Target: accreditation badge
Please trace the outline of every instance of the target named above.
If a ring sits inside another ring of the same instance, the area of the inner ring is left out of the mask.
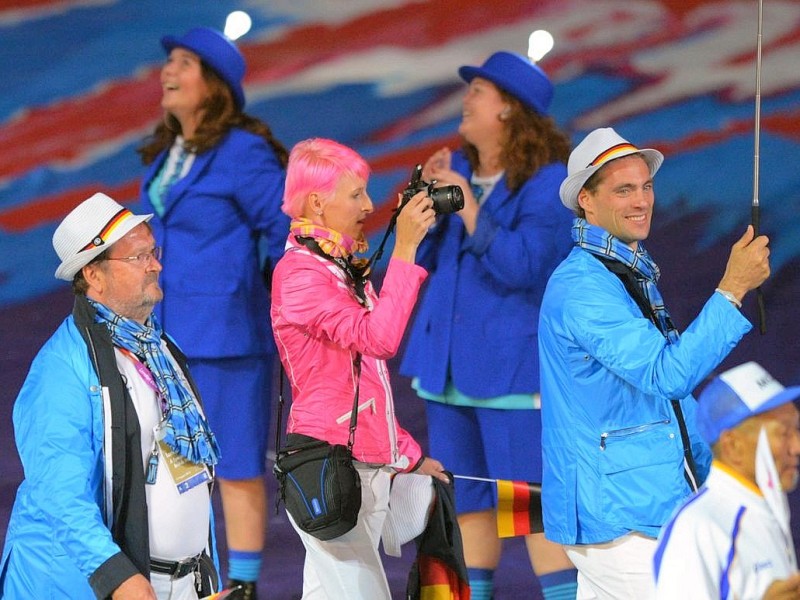
[[[211,481],[211,474],[206,464],[193,462],[175,451],[163,440],[164,434],[163,429],[159,428],[159,438],[157,442],[161,459],[166,466],[176,486],[177,491],[181,494],[199,485]]]

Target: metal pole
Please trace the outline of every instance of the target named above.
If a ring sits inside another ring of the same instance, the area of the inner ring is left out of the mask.
[[[751,220],[754,230],[754,234],[758,237],[760,230],[759,174],[760,162],[760,154],[761,88],[762,44],[763,14],[763,0],[758,0],[757,52],[756,57],[755,117],[754,122],[754,159],[753,182],[753,196],[751,208]],[[766,333],[766,319],[763,293],[760,285],[756,291],[757,306],[759,321],[759,330],[762,335]]]

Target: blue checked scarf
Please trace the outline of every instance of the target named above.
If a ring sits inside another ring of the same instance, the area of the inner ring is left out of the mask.
[[[581,248],[595,255],[606,257],[619,262],[631,269],[640,288],[648,301],[654,315],[658,322],[659,329],[664,333],[669,343],[673,343],[678,340],[679,334],[673,324],[656,284],[660,276],[660,272],[657,266],[640,242],[635,251],[626,244],[603,229],[588,223],[583,218],[576,218],[572,228],[572,239]]]
[[[166,401],[165,420],[165,441],[172,449],[192,462],[213,465],[218,462],[219,450],[215,437],[203,416],[199,413],[193,394],[184,384],[168,356],[164,352],[161,342],[162,328],[153,314],[145,325],[119,315],[100,303],[90,300],[90,304],[97,310],[95,321],[106,325],[110,333],[114,344],[144,358],[145,364],[152,374],[158,388],[160,397]]]

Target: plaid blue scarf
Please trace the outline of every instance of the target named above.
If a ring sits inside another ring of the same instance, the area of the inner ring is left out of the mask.
[[[632,270],[639,286],[649,303],[653,313],[659,324],[659,328],[665,335],[669,343],[673,343],[678,340],[679,334],[673,324],[656,284],[660,276],[660,272],[657,266],[640,242],[635,251],[626,244],[603,229],[588,223],[583,218],[576,218],[572,228],[572,240],[581,248],[593,254],[606,257],[624,264]]]
[[[217,464],[220,453],[215,437],[204,418],[199,412],[193,394],[184,384],[170,359],[163,350],[161,342],[162,328],[153,314],[145,325],[119,315],[100,303],[90,300],[88,301],[97,311],[95,319],[96,323],[104,323],[109,331],[114,344],[131,352],[142,359],[154,378],[161,398],[166,401],[165,415],[165,442],[175,451],[194,463]]]

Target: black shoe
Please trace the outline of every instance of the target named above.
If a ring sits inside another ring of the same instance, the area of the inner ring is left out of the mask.
[[[254,582],[248,582],[237,580],[229,580],[225,588],[231,588],[241,586],[240,588],[234,591],[226,597],[226,600],[257,600],[256,583]]]

